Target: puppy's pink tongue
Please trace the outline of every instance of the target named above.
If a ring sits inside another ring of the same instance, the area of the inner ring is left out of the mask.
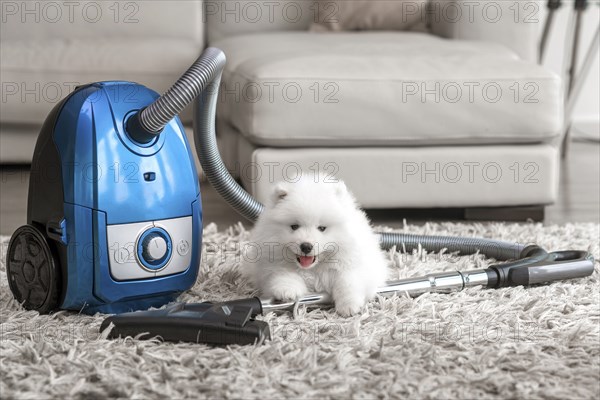
[[[311,266],[314,261],[315,257],[313,256],[300,256],[298,257],[301,267],[306,268],[310,266]]]

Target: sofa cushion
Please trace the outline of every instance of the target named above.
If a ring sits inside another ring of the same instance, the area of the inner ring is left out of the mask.
[[[213,43],[226,53],[228,60],[222,83],[219,116],[231,124],[253,143],[270,146],[324,146],[405,145],[519,143],[545,142],[558,136],[562,125],[562,109],[560,80],[558,76],[540,66],[520,60],[512,51],[501,45],[487,42],[450,40],[415,32],[342,32],[334,34],[307,32],[279,32],[229,37]]]
[[[350,1],[340,0],[336,1],[326,0],[318,0],[313,8],[319,11],[315,15],[315,19],[310,30],[318,31],[379,30],[395,30],[399,31],[412,30],[425,31],[425,8],[428,0],[356,0]]]
[[[15,123],[41,124],[52,108],[72,91],[76,86],[92,82],[111,80],[121,80],[138,82],[160,93],[166,91],[193,62],[201,52],[202,45],[192,40],[168,39],[154,39],[150,40],[130,39],[115,40],[98,38],[93,40],[65,39],[56,38],[43,41],[25,40],[1,41],[0,66],[2,73],[2,122]],[[191,122],[191,112],[187,111],[182,117],[185,122]]]

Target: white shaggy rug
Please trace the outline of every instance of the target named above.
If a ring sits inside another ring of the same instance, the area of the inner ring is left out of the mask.
[[[0,271],[0,398],[82,398],[129,397],[141,399],[156,398],[339,398],[436,398],[440,399],[489,398],[600,398],[600,289],[597,262],[595,273],[591,277],[529,288],[518,287],[495,290],[472,289],[454,294],[427,294],[415,299],[404,297],[380,298],[370,303],[362,315],[346,319],[340,318],[331,310],[301,309],[295,321],[290,314],[264,316],[271,325],[273,340],[261,346],[214,348],[203,345],[162,343],[157,341],[105,340],[97,331],[104,316],[88,316],[62,311],[49,316],[23,310],[13,299],[7,285],[4,258],[8,238],[2,238],[2,262]],[[598,260],[600,231],[598,224],[579,224],[545,227],[540,224],[448,224],[404,227],[409,233],[478,236],[528,243],[535,242],[551,251],[570,248],[590,250]],[[198,284],[179,299],[190,302],[239,298],[251,294],[236,268],[240,245],[249,235],[240,225],[221,232],[212,224],[205,229],[205,250]],[[480,257],[461,257],[420,254],[404,255],[390,253],[393,279],[414,276],[433,271],[486,267],[488,262]]]

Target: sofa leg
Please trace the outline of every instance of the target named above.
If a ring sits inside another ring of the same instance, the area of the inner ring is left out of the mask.
[[[464,218],[467,220],[491,220],[514,221],[524,221],[529,219],[535,221],[544,221],[544,211],[545,209],[543,205],[537,206],[527,206],[505,207],[492,207],[470,208],[464,208]]]

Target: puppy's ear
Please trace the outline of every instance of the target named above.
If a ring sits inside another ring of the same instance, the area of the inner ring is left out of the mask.
[[[348,194],[348,190],[344,182],[340,180],[337,180],[339,181],[335,183],[335,191],[336,195],[340,196],[340,197],[344,196]]]
[[[279,182],[281,183],[276,184],[273,190],[271,197],[271,203],[274,205],[285,198],[288,194],[288,190],[286,186],[283,182]]]
[[[336,185],[334,190],[337,197],[343,201],[347,201],[354,205],[354,206],[358,206],[358,204],[353,194],[349,191],[347,187],[343,181],[339,180],[335,185]]]

